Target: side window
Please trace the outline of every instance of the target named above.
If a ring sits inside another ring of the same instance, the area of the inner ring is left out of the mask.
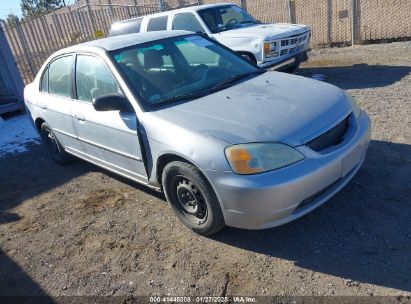
[[[114,36],[128,34],[134,33],[138,33],[140,32],[141,24],[143,18],[141,17],[139,18],[133,19],[129,21],[126,21],[113,24],[111,28],[108,36]]]
[[[168,16],[162,16],[160,17],[155,17],[150,19],[148,23],[147,30],[148,31],[157,31],[166,30],[167,28],[167,22]]]
[[[49,86],[49,93],[52,94],[71,98],[71,74],[72,60],[72,56],[66,56],[57,59],[53,61],[50,65],[48,70]]]
[[[49,79],[48,73],[48,69],[47,67],[43,73],[41,80],[40,91],[43,92],[48,92],[49,81],[47,80],[49,80],[48,77]]]
[[[181,14],[176,14],[173,20],[172,29],[175,30],[185,30],[195,32],[205,32],[203,28],[199,22],[194,14],[190,13],[179,13]]]
[[[142,18],[138,18],[134,21],[133,25],[136,33],[140,32],[141,25],[143,18],[141,17]]]
[[[77,98],[83,101],[92,102],[92,99],[101,95],[113,93],[122,93],[114,78],[109,70],[100,60],[95,57],[86,55],[78,55],[76,63],[76,82]]]

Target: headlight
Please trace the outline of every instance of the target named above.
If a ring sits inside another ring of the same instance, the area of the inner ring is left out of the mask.
[[[348,101],[349,101],[353,111],[354,115],[356,118],[357,120],[360,116],[361,112],[361,110],[357,104],[354,98],[347,94],[346,95]]]
[[[275,51],[276,46],[276,42],[264,42],[264,55],[267,57],[269,55],[273,56],[271,55],[273,54],[269,54]]]
[[[284,144],[278,143],[251,143],[249,144],[240,144],[231,146],[225,149],[225,153],[228,161],[234,172],[240,174],[251,174],[269,171],[281,168],[304,159],[304,157],[301,153],[290,147]]]

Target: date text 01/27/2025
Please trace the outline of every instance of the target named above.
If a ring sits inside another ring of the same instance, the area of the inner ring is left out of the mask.
[[[240,296],[226,297],[201,296],[194,297],[184,296],[178,297],[180,296],[154,296],[149,298],[150,303],[164,303],[168,302],[179,303],[229,303],[227,302],[236,303],[256,303],[257,301],[255,297]]]

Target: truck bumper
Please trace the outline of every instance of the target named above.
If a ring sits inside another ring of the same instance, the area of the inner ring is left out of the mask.
[[[275,62],[270,62],[258,64],[261,68],[269,70],[284,71],[291,67],[293,67],[300,64],[300,63],[308,60],[311,50],[309,49],[304,51],[303,51],[294,55],[290,57],[285,58]]]

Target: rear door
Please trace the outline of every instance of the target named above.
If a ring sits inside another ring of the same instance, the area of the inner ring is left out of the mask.
[[[146,181],[147,176],[141,153],[137,129],[137,118],[135,112],[105,111],[96,111],[92,104],[92,99],[105,94],[116,93],[123,93],[109,69],[101,59],[93,55],[83,54],[78,54],[76,59],[75,80],[75,84],[77,100],[73,117],[79,140],[82,144],[82,156],[110,170],[142,182]]]
[[[75,102],[72,95],[72,73],[74,61],[74,56],[71,54],[58,57],[50,62],[42,75],[40,86],[40,92],[38,96],[38,104],[41,109],[41,117],[50,125],[59,141],[67,150],[71,148],[78,148],[77,136],[75,127],[72,118],[72,112]]]

